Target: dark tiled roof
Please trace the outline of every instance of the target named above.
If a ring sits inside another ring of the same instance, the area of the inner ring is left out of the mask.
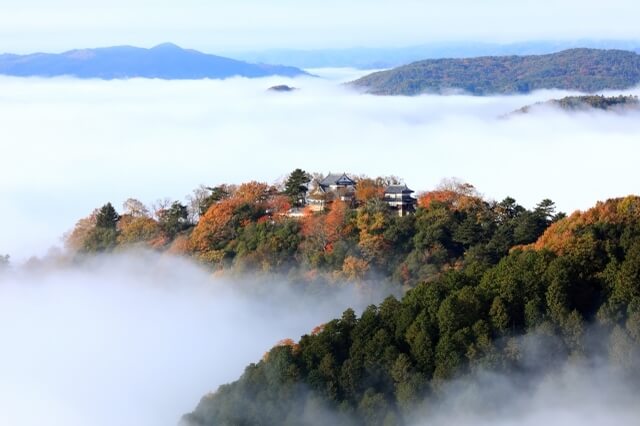
[[[343,184],[355,185],[355,182],[343,173],[344,174],[333,174],[331,173],[325,177],[320,183],[321,186],[330,186],[334,185]]]
[[[390,185],[385,189],[385,193],[394,194],[409,193],[413,193],[416,192],[410,189],[405,185]]]

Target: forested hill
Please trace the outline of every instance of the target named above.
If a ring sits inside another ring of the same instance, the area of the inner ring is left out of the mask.
[[[420,61],[386,71],[377,72],[361,78],[351,83],[355,87],[361,88],[368,93],[380,95],[416,95],[430,93],[466,92],[475,95],[506,94],[524,93],[541,89],[560,89],[591,93],[606,90],[621,90],[640,84],[640,57],[637,53],[619,50],[572,49],[553,54],[525,56],[494,56],[460,59],[440,59]]]
[[[528,113],[538,108],[546,106],[558,108],[568,111],[582,111],[595,110],[614,111],[621,112],[633,110],[640,110],[640,102],[637,96],[623,96],[609,97],[595,95],[591,96],[570,96],[559,99],[555,99],[526,106],[515,111],[514,113]]]
[[[380,286],[382,281],[409,289],[420,282],[435,279],[445,271],[471,263],[480,268],[493,264],[516,245],[533,243],[550,224],[562,217],[550,200],[544,200],[533,209],[526,209],[511,198],[498,202],[483,199],[472,185],[460,182],[448,182],[419,196],[415,213],[401,216],[385,202],[384,189],[390,179],[358,177],[353,203],[335,201],[322,212],[293,208],[307,189],[293,178],[306,173],[299,170],[292,172],[284,189],[257,182],[249,182],[239,186],[227,185],[197,189],[187,206],[177,201],[149,208],[136,200],[128,199],[120,213],[109,203],[78,222],[66,240],[67,248],[81,255],[137,248],[142,248],[189,256],[210,268],[230,273],[246,271],[287,276],[305,286],[316,288],[348,282],[355,282]]]
[[[115,79],[136,78],[181,79],[202,79],[206,78],[217,79],[239,76],[252,78],[276,75],[285,76],[293,76],[306,75],[307,73],[297,68],[277,65],[255,64],[181,48],[171,43],[165,43],[149,49],[127,46],[74,50],[59,54],[38,53],[26,55],[0,55],[0,74],[5,75],[24,77],[36,76],[41,77],[70,76],[81,78]]]
[[[414,410],[427,400],[437,401],[441,387],[452,377],[466,378],[479,369],[527,377],[533,374],[551,374],[559,366],[595,355],[600,365],[606,359],[634,383],[638,384],[640,329],[640,197],[631,196],[600,203],[592,209],[557,221],[533,244],[514,248],[494,265],[465,262],[431,281],[420,284],[400,300],[390,297],[378,306],[370,306],[359,317],[351,310],[319,327],[298,341],[286,340],[271,349],[262,360],[247,367],[240,379],[203,398],[195,410],[184,418],[186,424],[193,426],[249,425],[404,425]],[[522,335],[537,335],[537,345],[528,345]],[[494,391],[481,386],[464,390],[479,393]],[[467,251],[465,260],[476,255]],[[593,339],[592,329],[597,330],[597,338]]]

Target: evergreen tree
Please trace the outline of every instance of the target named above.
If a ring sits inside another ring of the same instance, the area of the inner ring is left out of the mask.
[[[115,209],[110,202],[100,208],[96,215],[96,227],[100,228],[109,229],[115,229],[119,220],[119,216]]]
[[[293,171],[289,176],[285,184],[284,194],[288,196],[293,206],[300,207],[305,204],[305,196],[308,189],[308,185],[311,180],[311,176],[305,171],[298,168]]]

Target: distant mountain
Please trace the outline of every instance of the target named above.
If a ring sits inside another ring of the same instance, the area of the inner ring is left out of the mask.
[[[573,48],[586,48],[632,50],[640,53],[640,41],[628,40],[595,40],[584,39],[565,41],[533,41],[503,44],[493,43],[448,42],[434,42],[427,44],[413,46],[380,48],[370,47],[360,47],[304,50],[300,49],[270,49],[258,51],[243,51],[229,52],[228,56],[251,62],[280,63],[303,68],[346,67],[362,69],[377,69],[390,68],[425,59],[456,58],[464,58],[484,56],[532,55],[550,54]]]
[[[262,77],[275,75],[291,77],[308,74],[295,67],[249,63],[224,57],[206,54],[193,50],[183,49],[173,44],[167,43],[149,49],[127,46],[74,50],[59,54],[38,53],[26,55],[0,54],[0,74],[13,76],[28,77],[36,76],[40,77],[71,76],[79,78],[122,79],[139,77],[143,78],[174,79],[222,79],[236,76],[249,77]]]
[[[555,99],[526,106],[515,111],[511,114],[521,114],[528,113],[539,108],[547,106],[569,111],[586,111],[594,109],[598,110],[622,112],[633,110],[640,110],[640,101],[636,95],[608,97],[595,95],[593,96],[571,96],[560,99]]]
[[[572,90],[590,93],[606,90],[623,90],[640,83],[640,55],[630,51],[586,49],[572,49],[553,54],[528,56],[480,57],[476,58],[424,60],[390,70],[370,74],[351,83],[353,86],[361,88],[368,93],[382,95],[415,95],[427,93],[443,93],[459,91],[477,95],[527,93],[534,90],[545,89],[555,89]]]

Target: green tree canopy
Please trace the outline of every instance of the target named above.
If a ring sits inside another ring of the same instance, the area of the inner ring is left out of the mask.
[[[296,168],[289,176],[285,183],[284,194],[288,196],[293,206],[299,207],[304,205],[305,195],[308,190],[308,185],[311,180],[311,175],[302,169]]]

